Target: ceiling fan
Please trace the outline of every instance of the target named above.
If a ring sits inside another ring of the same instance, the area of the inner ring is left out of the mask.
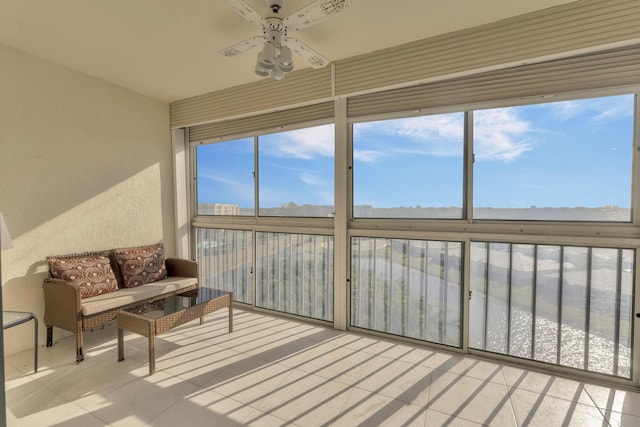
[[[271,75],[273,80],[282,80],[285,73],[293,70],[292,52],[298,55],[314,68],[321,68],[327,65],[330,61],[307,45],[299,40],[288,36],[288,31],[304,29],[343,11],[349,7],[348,0],[317,0],[286,18],[279,14],[284,5],[285,0],[265,0],[271,13],[264,17],[259,14],[244,0],[224,0],[230,7],[251,23],[261,25],[263,32],[263,36],[255,36],[221,50],[219,53],[227,57],[233,57],[241,54],[255,47],[262,46],[262,50],[258,54],[255,73],[264,77]]]

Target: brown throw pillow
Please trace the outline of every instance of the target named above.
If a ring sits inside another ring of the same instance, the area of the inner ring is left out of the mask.
[[[123,278],[123,283],[125,287],[130,288],[153,282],[167,277],[167,272],[165,264],[165,255],[163,243],[159,244],[139,247],[120,249],[114,250],[115,259],[120,268]]]
[[[57,258],[53,257],[47,259],[50,271],[53,278],[65,280],[77,286],[80,291],[81,298],[86,298],[112,292],[117,290],[118,286],[116,278],[108,257],[104,256],[77,256],[79,257]]]

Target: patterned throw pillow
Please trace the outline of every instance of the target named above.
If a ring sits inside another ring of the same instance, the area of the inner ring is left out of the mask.
[[[123,277],[124,286],[128,288],[135,287],[162,279],[167,278],[167,271],[165,265],[165,253],[163,243],[154,245],[114,250],[115,259],[119,266]]]
[[[47,262],[53,278],[65,280],[77,286],[80,291],[81,298],[86,298],[112,292],[118,290],[118,284],[113,270],[111,266],[109,258],[105,256],[79,256],[75,257],[47,258]]]

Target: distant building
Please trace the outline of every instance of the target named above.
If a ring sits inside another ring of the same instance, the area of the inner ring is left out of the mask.
[[[235,204],[229,204],[217,203],[213,204],[205,203],[201,203],[199,206],[199,214],[204,215],[240,215],[240,209],[239,205]]]

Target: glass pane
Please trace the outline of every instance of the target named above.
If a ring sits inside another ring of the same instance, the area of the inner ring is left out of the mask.
[[[561,265],[561,246],[538,246],[537,253],[536,275],[535,314],[535,332],[534,359],[551,363],[557,363],[559,324],[559,312],[561,281],[560,269]]]
[[[197,170],[197,191],[198,215],[246,215],[251,216],[255,215],[254,168],[254,145],[252,137],[237,140],[201,145],[196,148]]]
[[[486,346],[485,342],[486,320],[486,311],[488,282],[487,278],[488,270],[488,263],[487,259],[488,253],[488,243],[482,242],[471,242],[470,267],[470,283],[471,297],[469,303],[469,313],[470,317],[469,324],[469,346],[473,348],[479,348],[484,349]]]
[[[256,280],[256,306],[274,310],[327,321],[333,321],[333,236],[258,232],[256,236],[257,243],[256,252],[257,273]]]
[[[261,136],[259,138],[259,196],[260,216],[323,217],[333,216],[334,210],[334,124],[326,125]]]
[[[475,161],[474,165],[473,216],[478,219],[609,221],[630,221],[634,95],[625,95],[475,111],[474,115],[473,136]]]
[[[560,357],[560,365],[584,369],[586,338],[587,302],[588,248],[574,247],[565,247],[563,263],[563,282]]]
[[[509,298],[509,275],[510,245],[501,243],[489,243],[488,277],[486,325],[487,325],[485,347],[487,350],[499,353],[508,354],[508,328]]]
[[[446,114],[353,124],[353,199],[355,217],[401,218],[462,218],[464,147],[464,113],[459,113]]]
[[[546,362],[579,369],[627,378],[631,377],[632,356],[634,251],[629,249],[514,244],[502,243],[472,242],[471,255],[470,347]]]
[[[353,237],[352,242],[351,285],[351,322],[353,326],[454,346],[460,346],[461,334],[461,259],[462,247],[460,242],[449,242]]]
[[[199,264],[201,286],[225,290],[233,292],[233,300],[249,304],[253,303],[252,294],[252,231],[196,228],[196,259]]]
[[[509,322],[509,354],[519,357],[528,358],[532,355],[533,329],[534,277],[535,247],[532,245],[522,245],[512,244],[511,267],[511,293],[510,298],[511,302]]]

